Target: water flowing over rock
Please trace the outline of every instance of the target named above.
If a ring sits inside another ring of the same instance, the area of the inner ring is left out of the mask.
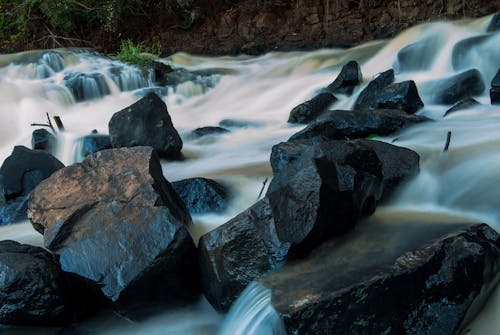
[[[326,110],[327,110],[330,105],[337,101],[336,97],[329,93],[321,93],[313,98],[305,102],[300,104],[292,109],[289,116],[288,122],[293,123],[299,123],[306,124],[314,120]]]
[[[308,252],[328,238],[341,235],[352,229],[361,218],[373,213],[384,193],[387,198],[401,181],[416,174],[418,170],[418,155],[411,150],[376,141],[365,140],[343,141],[323,141],[319,138],[297,144],[300,148],[293,148],[294,143],[277,145],[283,147],[273,149],[272,165],[277,171],[266,194],[272,209],[277,233],[279,240],[292,243],[291,252],[300,255]],[[287,155],[288,149],[293,154]]]
[[[126,108],[114,114],[108,124],[111,143],[114,148],[141,146],[150,146],[157,150],[160,156],[174,158],[179,157],[183,144],[181,139],[177,131],[173,125],[166,105],[160,97],[153,93],[149,93],[138,101]]]
[[[0,324],[6,324],[24,326],[47,326],[65,323],[69,322],[69,311],[70,307],[67,283],[53,256],[44,249],[8,240],[0,241],[0,299]]]
[[[352,111],[342,110],[336,110],[328,111],[324,113],[314,121],[310,123],[307,127],[291,136],[289,140],[297,140],[310,138],[320,136],[331,139],[340,139],[349,138],[351,139],[367,137],[373,135],[382,136],[389,135],[410,126],[431,120],[422,116],[408,114],[405,111],[381,109],[379,110],[356,110]]]
[[[500,104],[500,68],[499,68],[491,83],[490,96],[491,104]]]
[[[37,129],[33,131],[32,136],[32,148],[36,150],[43,150],[49,152],[49,153],[55,148],[57,141],[56,137],[50,132],[45,129],[41,128],[43,129]]]
[[[428,81],[426,90],[433,95],[433,103],[440,104],[450,105],[467,98],[479,95],[484,91],[485,87],[481,73],[476,69],[471,69],[444,79],[440,79],[429,82]]]
[[[191,214],[197,214],[213,212],[221,212],[226,210],[229,193],[227,188],[213,180],[199,177],[197,178],[191,178],[177,181],[172,183],[172,186],[184,203]]]
[[[471,108],[480,104],[478,101],[472,98],[467,98],[465,99],[460,101],[447,110],[443,116],[444,117],[448,116],[449,115],[458,111]]]
[[[73,73],[67,74],[64,78],[65,84],[71,91],[76,102],[100,98],[107,95],[111,93],[104,76],[100,73],[93,73],[89,74],[83,73]]]
[[[500,13],[495,13],[497,14],[493,15],[487,29],[488,32],[494,32],[500,30]]]
[[[251,282],[257,279],[265,273],[284,264],[290,244],[279,240],[276,234],[272,212],[267,198],[264,198],[226,223],[201,237],[198,245],[202,285],[205,295],[211,304],[218,310],[227,311],[246,286]]]
[[[342,67],[341,71],[337,78],[329,86],[328,84],[327,90],[334,94],[342,94],[351,95],[355,87],[359,85],[362,81],[362,75],[361,70],[359,64],[355,61],[351,61]]]
[[[460,71],[473,68],[477,68],[483,71],[490,72],[492,67],[498,67],[498,59],[500,55],[500,51],[497,46],[500,44],[500,35],[496,33],[492,34],[479,35],[463,39],[455,44],[452,51],[451,60],[454,71]]]
[[[436,57],[434,53],[429,52],[429,50],[435,50],[443,41],[436,37],[429,37],[420,41],[408,45],[402,48],[397,54],[397,61],[394,67],[398,73],[405,72],[427,70],[432,64]]]
[[[29,206],[29,216],[35,229],[44,234],[45,246],[58,255],[63,271],[73,274],[80,284],[91,290],[99,291],[118,309],[133,314],[147,311],[147,307],[157,304],[166,304],[194,298],[198,295],[196,252],[194,244],[185,227],[192,222],[184,205],[169,183],[164,179],[158,157],[151,147],[136,147],[100,151],[87,157],[82,163],[77,163],[59,171],[36,188],[31,194]]]
[[[291,334],[374,334],[455,334],[464,330],[463,326],[471,320],[499,279],[500,257],[500,238],[494,230],[484,224],[471,226],[433,223],[395,224],[375,224],[371,222],[341,239],[333,239],[314,251],[308,258],[274,271],[260,280],[260,285],[272,291],[271,303],[284,322],[287,332]]]
[[[130,91],[149,86],[148,77],[148,72],[144,73],[141,70],[131,66],[117,66],[109,69],[108,71],[111,78],[122,91]]]

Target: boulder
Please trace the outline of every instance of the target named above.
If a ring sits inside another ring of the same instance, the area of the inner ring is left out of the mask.
[[[293,123],[297,123],[306,124],[312,121],[316,118],[327,109],[333,103],[338,100],[336,97],[329,93],[320,93],[313,98],[307,101],[300,104],[292,109],[289,116],[288,122]]]
[[[351,95],[355,87],[359,85],[362,81],[362,75],[361,70],[359,64],[355,61],[351,61],[342,67],[341,71],[337,78],[329,85],[328,84],[327,90],[333,94],[342,94]]]
[[[168,81],[168,79],[167,74],[168,74],[174,71],[171,66],[168,65],[164,63],[156,61],[153,61],[149,67],[153,71],[154,75],[154,82],[158,85],[163,86],[167,85]]]
[[[29,195],[22,196],[12,199],[5,203],[1,204],[1,195],[0,198],[0,225],[5,225],[22,221],[27,220],[28,196]]]
[[[390,144],[367,140],[341,141],[324,141],[320,139],[313,139],[308,142],[298,143],[299,148],[291,149],[292,155],[287,157],[286,152],[295,142],[286,145],[285,149],[273,149],[272,164],[275,174],[266,194],[272,209],[279,240],[292,243],[290,254],[304,255],[329,237],[342,235],[353,228],[362,217],[372,214],[381,199],[386,185],[387,197],[403,179],[412,176],[418,172],[418,155],[410,150],[396,147]],[[280,155],[274,154],[281,151]]]
[[[487,30],[487,32],[495,32],[499,30],[500,30],[500,12],[497,12],[492,16],[489,24]]]
[[[437,47],[443,43],[439,38],[432,36],[408,45],[402,48],[397,54],[397,60],[395,67],[398,73],[405,72],[426,70],[430,68],[436,58],[436,54],[428,51],[432,50],[436,50]]]
[[[177,181],[172,183],[172,186],[184,203],[191,214],[197,214],[213,212],[223,212],[226,208],[229,195],[227,188],[213,180],[199,177],[197,178],[191,178]]]
[[[480,72],[476,69],[471,69],[449,77],[448,78],[435,80],[428,82],[426,88],[432,96],[432,102],[438,104],[443,104],[447,105],[454,104],[461,100],[471,97],[481,95],[485,88],[485,86]]]
[[[445,117],[451,114],[461,110],[467,109],[480,105],[480,103],[476,100],[472,98],[467,98],[458,102],[446,111],[443,117]]]
[[[135,103],[124,109],[114,114],[108,124],[111,143],[113,148],[143,146],[150,146],[157,150],[160,156],[174,158],[179,156],[183,145],[182,140],[173,125],[165,104],[159,96],[153,93],[149,93]]]
[[[64,168],[42,183],[32,193],[29,200],[29,216],[35,229],[43,233],[45,246],[59,257],[62,270],[73,275],[75,281],[90,292],[100,292],[98,297],[103,297],[117,309],[131,315],[141,314],[157,304],[168,304],[195,298],[199,292],[195,246],[185,227],[192,222],[190,216],[181,200],[163,176],[158,156],[151,147],[135,147],[100,151],[87,157],[84,161]]]
[[[373,135],[386,136],[413,125],[431,120],[422,116],[408,114],[404,111],[396,110],[381,109],[379,110],[356,110],[352,111],[342,110],[335,110],[326,112],[308,125],[307,127],[291,136],[289,140],[294,140],[305,139],[320,136],[331,139],[356,138],[361,138]]]
[[[92,154],[96,152],[112,148],[111,143],[110,136],[103,134],[92,133],[81,138],[79,140],[81,144],[81,153],[82,157],[86,157],[87,155]]]
[[[373,99],[365,101],[367,104],[361,105],[356,102],[355,109],[366,109],[370,110],[377,109],[393,109],[402,110],[410,114],[413,114],[420,109],[424,105],[418,93],[418,90],[413,80],[391,84],[381,89]]]
[[[64,81],[65,85],[69,88],[72,93],[75,100],[77,102],[99,98],[110,94],[111,92],[106,82],[104,75],[100,73],[71,73],[64,76]]]
[[[498,282],[500,266],[500,237],[494,230],[485,225],[461,225],[446,223],[379,223],[369,222],[342,238],[329,241],[316,250],[307,258],[271,272],[259,280],[259,284],[271,291],[271,304],[283,321],[287,334],[414,334],[456,334],[462,332],[483,304],[485,299]]]
[[[31,145],[32,143],[32,148],[36,150],[43,150],[48,152],[52,152],[54,149],[56,145],[57,141],[56,137],[50,132],[45,129],[41,128],[42,129],[37,129],[33,131],[32,136]]]
[[[500,104],[500,67],[492,80],[491,85],[490,94],[491,104]]]
[[[6,204],[6,202],[4,192],[3,177],[0,173],[0,206],[2,206]]]
[[[0,168],[0,174],[3,175],[4,189],[4,195],[8,201],[14,198],[27,195],[43,180],[49,177],[56,171],[64,167],[62,163],[53,156],[44,151],[38,150],[32,150],[23,146],[15,146],[11,155],[7,157]]]
[[[257,128],[262,126],[262,124],[258,122],[246,120],[238,119],[224,119],[219,122],[219,126],[225,128]]]
[[[272,212],[267,198],[264,198],[229,221],[201,237],[198,246],[201,277],[203,290],[209,302],[219,311],[227,311],[232,304],[247,285],[269,271],[279,267],[285,262],[290,244],[279,240],[276,234]]]
[[[228,133],[231,132],[227,129],[222,127],[212,126],[207,126],[205,127],[201,127],[196,129],[192,131],[192,135],[199,138],[202,137],[211,135],[215,135]]]
[[[384,88],[388,86],[394,82],[394,71],[395,70],[391,69],[381,73],[366,86],[366,88],[361,91],[354,105],[353,109],[368,109],[368,107],[380,94]]]
[[[0,324],[27,326],[52,326],[69,322],[70,310],[70,302],[67,283],[53,256],[45,250],[41,248],[23,244],[13,241],[5,240],[0,242],[0,299]]]

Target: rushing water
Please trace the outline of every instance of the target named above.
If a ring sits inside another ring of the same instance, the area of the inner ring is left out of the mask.
[[[391,137],[381,139],[416,150],[421,156],[421,173],[399,191],[392,201],[380,208],[374,216],[397,220],[398,215],[419,217],[431,221],[436,217],[467,221],[485,222],[500,231],[500,106],[490,106],[488,90],[490,82],[500,64],[500,33],[490,34],[457,55],[453,51],[458,42],[472,37],[484,35],[490,17],[471,21],[425,24],[408,30],[391,40],[371,43],[347,50],[320,50],[312,52],[273,53],[257,57],[200,57],[180,53],[163,60],[173,65],[202,73],[212,73],[216,75],[182,83],[174,88],[157,90],[165,100],[174,125],[183,137],[185,161],[163,162],[164,175],[171,181],[197,176],[219,179],[231,187],[233,199],[227,211],[221,214],[195,216],[191,232],[195,241],[205,232],[223,223],[255,202],[265,178],[271,176],[269,158],[271,147],[302,128],[286,124],[290,110],[333,81],[344,63],[356,59],[361,66],[365,84],[377,74],[392,67],[396,70],[396,81],[414,79],[426,106],[417,113],[433,118],[436,122],[419,125]],[[33,52],[11,55],[0,55],[0,163],[10,154],[14,145],[30,145],[33,128],[30,123],[46,123],[46,114],[61,117],[66,131],[59,134],[59,142],[55,155],[67,165],[82,159],[78,150],[80,137],[95,129],[100,133],[107,133],[107,124],[114,113],[136,101],[153,82],[152,74],[122,64],[88,50],[55,50],[48,52]],[[165,312],[139,324],[108,315],[101,316],[84,324],[83,329],[96,334],[216,334],[220,328],[221,334],[280,334],[280,328],[273,317],[269,294],[252,285],[246,292],[222,324],[222,318],[204,301],[185,309]],[[470,68],[478,68],[487,88],[477,99],[482,105],[442,117],[449,106],[433,104],[434,94],[429,81],[446,77]],[[474,334],[490,334],[499,329],[500,293],[497,289],[483,312],[471,327]],[[41,237],[26,222],[0,228],[3,239],[15,239],[27,243],[41,245]],[[190,132],[197,127],[217,125],[226,118],[234,121],[229,133],[201,138],[192,137]],[[398,62],[398,51],[415,42],[425,48],[405,66]],[[339,96],[340,100],[331,108],[350,108],[361,88],[357,88],[352,98]],[[55,330],[6,329],[8,334],[54,334]],[[442,153],[447,131],[452,131],[450,151]]]

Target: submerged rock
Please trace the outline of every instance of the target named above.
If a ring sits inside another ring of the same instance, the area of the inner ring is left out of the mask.
[[[226,210],[229,193],[227,188],[213,180],[199,177],[197,178],[190,178],[178,181],[172,183],[172,186],[184,203],[191,214],[197,214],[213,212],[221,212]]]
[[[211,135],[215,135],[228,133],[231,132],[227,129],[222,127],[211,126],[207,126],[205,127],[201,127],[196,129],[192,131],[192,135],[196,137],[202,137]]]
[[[161,157],[177,158],[180,154],[183,143],[177,131],[172,124],[171,119],[166,106],[162,99],[154,93],[149,93],[138,101],[126,108],[114,114],[108,124],[111,143],[114,148],[141,146],[150,146],[157,150]]]
[[[219,311],[227,311],[232,304],[247,285],[269,271],[284,265],[290,244],[279,240],[276,234],[272,212],[267,198],[264,198],[226,223],[201,237],[198,245],[202,285],[205,295],[210,303]]]
[[[33,131],[32,136],[31,145],[32,143],[32,148],[36,150],[43,150],[49,152],[49,153],[53,151],[56,145],[57,141],[56,137],[50,132],[45,129],[41,128],[43,129],[37,129]]]
[[[480,103],[476,100],[472,98],[467,98],[465,99],[460,101],[447,110],[443,116],[444,117],[461,110],[468,109],[475,106],[480,105]]]
[[[430,50],[434,50],[443,43],[438,37],[430,37],[408,45],[402,48],[397,54],[397,62],[395,67],[399,73],[403,72],[427,70],[433,63],[436,57],[435,53],[428,51]]]
[[[461,331],[483,304],[485,299],[498,282],[500,259],[500,239],[497,233],[486,225],[462,226],[449,224],[374,224],[370,222],[343,238],[329,241],[313,252],[308,258],[274,271],[260,280],[260,285],[271,290],[271,303],[281,317],[289,334],[406,334],[455,334]]]
[[[487,29],[488,32],[494,32],[500,30],[500,12],[493,15]]]
[[[93,133],[80,138],[79,140],[81,143],[81,156],[85,157],[90,154],[100,151],[112,148],[110,137],[109,135]]]
[[[355,61],[351,61],[342,67],[340,74],[338,76],[327,88],[328,91],[334,94],[342,94],[351,95],[355,87],[359,85],[362,81],[362,75],[361,70],[359,64]]]
[[[0,195],[0,225],[5,225],[26,220],[27,218],[28,199],[28,195],[24,196],[20,196],[3,203]]]
[[[320,93],[313,98],[305,102],[300,104],[292,109],[289,116],[288,122],[293,123],[309,123],[315,119],[322,113],[333,103],[338,100],[336,97],[329,93]]]
[[[500,68],[499,68],[491,83],[490,96],[491,104],[500,104]]]
[[[219,122],[219,126],[221,127],[228,128],[257,128],[262,126],[262,124],[254,121],[237,119],[224,119]]]
[[[12,241],[5,240],[0,242],[0,324],[27,326],[51,326],[70,322],[70,302],[67,283],[53,256],[44,249]]]
[[[471,97],[481,95],[485,88],[485,86],[480,72],[476,69],[471,69],[444,79],[435,80],[428,82],[426,90],[429,90],[429,94],[433,95],[432,102],[438,104],[453,104],[461,100]]]
[[[99,292],[118,309],[132,314],[141,313],[156,304],[167,304],[193,298],[199,294],[195,246],[185,227],[192,221],[184,205],[169,183],[164,179],[158,157],[151,147],[137,147],[101,151],[89,156],[81,163],[75,164],[59,171],[36,188],[31,195],[29,205],[29,216],[35,229],[44,234],[45,246],[59,257],[63,271],[73,274],[80,285],[92,292]]]
[[[467,38],[460,41],[455,44],[452,51],[451,60],[453,69],[456,71],[466,70],[475,67],[479,68],[483,73],[487,73],[493,70],[492,68],[498,66],[498,59],[500,56],[500,50],[498,50],[497,46],[500,42],[500,35],[495,33],[496,34],[487,34],[479,35]]]
[[[342,139],[347,138],[351,139],[367,137],[373,135],[382,136],[386,136],[413,125],[423,122],[430,121],[428,118],[416,115],[410,115],[404,111],[396,110],[381,109],[379,110],[356,110],[352,111],[342,110],[338,110],[328,111],[323,114],[305,128],[291,136],[289,140],[294,140],[305,139],[320,136],[331,139]]]

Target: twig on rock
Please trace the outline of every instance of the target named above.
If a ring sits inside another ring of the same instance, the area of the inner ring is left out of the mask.
[[[444,147],[443,152],[447,152],[449,148],[451,137],[451,133],[453,132],[449,131],[448,130],[446,141],[446,143]]]
[[[258,196],[257,199],[258,200],[260,199],[264,189],[268,180],[267,176],[263,182],[263,184]]]

